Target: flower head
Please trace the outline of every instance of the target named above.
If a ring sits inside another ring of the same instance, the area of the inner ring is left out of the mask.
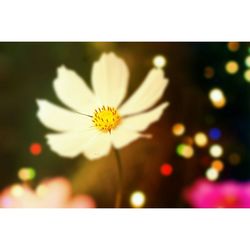
[[[250,183],[242,183],[234,181],[227,181],[215,183],[207,181],[206,179],[198,179],[192,186],[188,188],[184,191],[184,197],[192,207],[203,208],[250,208]]]
[[[0,196],[0,207],[5,208],[67,208],[93,208],[96,206],[93,198],[87,195],[77,195],[72,197],[72,191],[71,186],[68,180],[61,177],[57,177],[52,179],[41,182],[36,188],[37,189],[33,190],[28,186],[24,184],[14,184],[8,187],[3,190]]]
[[[60,107],[45,100],[37,100],[39,108],[37,115],[40,121],[47,127],[55,131],[57,133],[47,134],[48,143],[52,150],[61,156],[68,157],[74,157],[82,153],[89,159],[95,159],[108,154],[112,146],[118,149],[123,147],[141,137],[149,138],[150,135],[140,133],[145,130],[154,122],[160,118],[164,110],[168,106],[168,102],[164,102],[156,107],[152,108],[159,100],[162,96],[167,86],[168,81],[164,76],[163,69],[152,68],[141,85],[132,95],[129,99],[123,102],[127,92],[129,75],[129,71],[125,62],[113,53],[104,53],[98,61],[94,63],[91,76],[92,88],[91,90],[82,78],[75,72],[63,66],[59,67],[57,73],[57,78],[53,81],[53,86],[57,96],[70,110]]]

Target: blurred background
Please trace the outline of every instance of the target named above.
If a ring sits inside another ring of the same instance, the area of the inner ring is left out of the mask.
[[[196,181],[204,181],[207,185],[205,191],[200,195],[204,198],[211,191],[211,186],[215,185],[216,196],[220,189],[218,183],[231,182],[226,191],[220,192],[223,202],[204,205],[206,207],[245,207],[249,205],[238,201],[250,199],[250,190],[247,184],[250,179],[250,158],[249,154],[250,134],[250,107],[249,102],[250,80],[250,43],[227,42],[193,43],[189,42],[173,43],[120,42],[110,43],[57,43],[0,43],[0,188],[1,192],[11,186],[13,191],[7,195],[20,197],[22,193],[20,183],[36,191],[41,182],[48,179],[52,180],[57,177],[65,177],[71,187],[71,195],[84,195],[92,199],[91,207],[113,207],[117,183],[117,169],[114,152],[98,160],[90,161],[83,156],[72,159],[62,158],[52,152],[46,144],[44,136],[48,131],[38,120],[36,116],[37,109],[36,98],[46,99],[59,104],[52,87],[52,82],[56,75],[57,67],[64,65],[74,70],[90,84],[91,67],[94,61],[98,60],[102,52],[112,51],[125,60],[130,70],[129,95],[140,85],[147,73],[153,66],[163,68],[170,82],[162,100],[168,100],[170,104],[161,119],[147,130],[155,136],[151,140],[141,139],[120,150],[124,174],[122,207],[176,208],[187,207],[203,207],[190,199],[190,192],[200,189]],[[5,200],[1,207],[8,207],[9,203]]]

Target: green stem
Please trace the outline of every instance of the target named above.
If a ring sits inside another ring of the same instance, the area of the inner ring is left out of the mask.
[[[121,207],[122,197],[122,185],[123,181],[122,170],[122,165],[119,151],[116,149],[114,149],[115,157],[117,162],[118,172],[118,185],[116,194],[115,203],[115,208],[119,208]]]

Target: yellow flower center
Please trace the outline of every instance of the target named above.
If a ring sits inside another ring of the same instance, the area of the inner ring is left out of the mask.
[[[117,110],[114,108],[107,106],[108,107],[103,106],[102,108],[99,108],[95,110],[92,120],[94,124],[95,127],[99,130],[103,132],[108,132],[110,133],[112,129],[115,129],[119,124],[121,120],[121,118]]]

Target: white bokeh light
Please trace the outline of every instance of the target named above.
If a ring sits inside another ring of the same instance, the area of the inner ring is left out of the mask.
[[[131,206],[135,208],[139,208],[144,206],[146,198],[144,193],[141,191],[136,191],[132,193],[130,199]]]

